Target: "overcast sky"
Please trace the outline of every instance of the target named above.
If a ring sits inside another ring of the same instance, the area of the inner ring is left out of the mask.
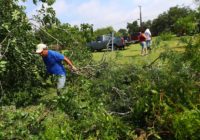
[[[86,23],[93,24],[95,29],[110,26],[114,27],[115,31],[121,28],[126,28],[127,22],[131,22],[139,19],[139,5],[143,6],[142,7],[142,17],[143,21],[151,20],[155,18],[160,14],[169,9],[170,7],[178,5],[181,7],[184,6],[188,6],[194,8],[195,6],[193,0],[56,0],[56,4],[55,2],[53,6],[56,12],[56,15],[62,23],[68,23],[72,25],[78,25],[78,26],[82,23]],[[32,14],[35,14],[37,9],[41,8],[41,3],[38,3],[38,5],[33,5],[32,0],[27,0],[27,2],[23,4],[27,7],[26,12],[30,18]]]

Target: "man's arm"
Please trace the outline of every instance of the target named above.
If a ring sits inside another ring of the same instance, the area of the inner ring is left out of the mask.
[[[145,34],[142,34],[142,35],[146,41],[147,38]]]
[[[66,57],[64,55],[64,60],[67,64],[68,66],[69,64],[70,69],[74,70],[75,72],[77,70],[75,66],[73,66],[72,62]]]

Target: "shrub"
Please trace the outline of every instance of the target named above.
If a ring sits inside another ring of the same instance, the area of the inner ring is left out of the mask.
[[[200,138],[200,136],[198,135],[200,132],[200,115],[200,111],[197,109],[193,109],[195,110],[187,110],[181,113],[174,116],[173,121],[173,128],[175,133],[175,137],[178,139],[183,140],[181,139],[186,139],[199,140]]]
[[[173,37],[172,33],[170,32],[164,32],[160,34],[160,38],[164,41],[167,41],[172,39]]]

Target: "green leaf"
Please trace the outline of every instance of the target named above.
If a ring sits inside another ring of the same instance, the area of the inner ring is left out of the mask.
[[[47,4],[50,5],[54,4],[55,0],[47,0]]]
[[[9,28],[9,24],[8,23],[4,23],[3,25],[2,23],[2,27],[4,27],[7,31]]]
[[[8,61],[0,61],[0,65],[5,65],[7,62]]]
[[[151,90],[152,93],[156,94],[159,93],[155,90]]]
[[[154,134],[154,135],[157,139],[161,139],[161,138],[158,134]]]
[[[14,10],[16,11],[12,12],[12,20],[18,20],[20,17],[20,12],[18,10]]]

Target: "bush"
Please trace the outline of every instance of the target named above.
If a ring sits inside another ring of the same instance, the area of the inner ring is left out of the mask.
[[[164,41],[167,41],[172,39],[173,37],[172,33],[170,32],[164,32],[160,34],[160,38]]]
[[[199,140],[200,138],[200,136],[197,134],[200,134],[200,116],[200,110],[196,109],[192,110],[187,110],[181,113],[174,116],[173,121],[173,127],[175,134],[176,139],[181,139],[179,140],[186,139]]]

